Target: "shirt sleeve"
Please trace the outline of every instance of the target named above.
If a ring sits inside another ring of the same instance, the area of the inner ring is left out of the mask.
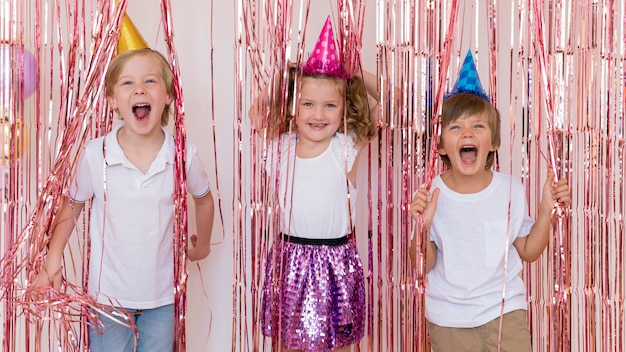
[[[356,145],[355,138],[354,134],[348,134],[336,133],[331,142],[332,144],[332,151],[335,156],[341,163],[341,164],[346,166],[348,170],[352,170],[352,167],[356,159],[357,151],[355,145]]]
[[[94,168],[95,162],[96,164],[99,160],[102,165],[104,158],[97,158],[97,155],[91,156],[93,152],[95,141],[88,144],[81,152],[79,158],[78,165],[69,185],[69,197],[73,202],[84,203],[93,198],[94,194],[94,190],[93,183],[96,179],[92,173],[97,172]]]
[[[209,178],[204,166],[197,152],[196,146],[192,144],[187,144],[187,153],[186,157],[187,163],[187,190],[194,198],[199,198],[207,194],[210,190]]]

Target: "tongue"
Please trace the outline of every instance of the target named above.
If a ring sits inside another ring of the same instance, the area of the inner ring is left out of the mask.
[[[465,163],[471,163],[475,162],[477,158],[477,154],[475,150],[471,150],[465,151],[466,150],[461,150],[460,156],[461,154],[461,160]]]
[[[137,107],[134,109],[134,113],[137,119],[142,119],[149,115],[150,109],[149,107]]]

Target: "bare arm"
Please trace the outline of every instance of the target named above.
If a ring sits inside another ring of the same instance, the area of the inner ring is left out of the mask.
[[[269,99],[268,85],[262,89],[260,94],[254,99],[248,111],[248,116],[250,120],[252,128],[257,131],[261,130],[266,127],[267,123],[267,115],[269,111],[269,107],[271,103]]]
[[[428,190],[424,188],[420,188],[415,195],[409,208],[412,217],[417,221],[420,215],[423,216],[424,224],[422,233],[417,233],[420,229],[417,225],[414,230],[413,240],[411,244],[410,253],[413,263],[416,263],[417,257],[417,250],[418,238],[427,238],[426,246],[424,256],[425,257],[424,272],[426,273],[434,267],[437,256],[437,249],[435,243],[431,241],[429,232],[431,227],[437,205],[439,193],[439,188],[435,189],[431,195]]]
[[[188,257],[190,261],[200,260],[205,258],[210,254],[211,239],[214,217],[214,202],[211,191],[199,198],[193,198],[194,202],[196,226],[197,230],[197,235],[192,235],[190,239],[192,246],[188,251]]]
[[[424,266],[424,273],[429,272],[434,266],[436,262],[437,254],[437,247],[433,241],[427,240],[425,248],[424,259],[425,257]],[[410,257],[413,264],[417,263],[417,252],[418,241],[419,235],[417,226],[414,230],[414,235],[410,245]],[[421,235],[429,238],[429,230],[424,230]]]
[[[553,182],[554,176],[553,172],[549,170],[542,192],[542,198],[536,220],[528,236],[519,238],[513,242],[522,260],[529,262],[533,262],[539,257],[546,247],[549,241],[550,230],[552,222],[552,212],[557,201],[567,205],[571,203],[569,187],[567,179],[562,179],[557,182]]]
[[[372,73],[368,71],[363,71],[362,74],[363,83],[364,83],[367,93],[377,101],[379,96],[378,85],[377,77]]]
[[[31,289],[44,289],[51,287],[58,291],[61,285],[61,272],[63,253],[69,237],[74,229],[76,220],[80,214],[84,207],[84,203],[78,203],[71,201],[68,197],[64,197],[60,209],[56,215],[52,228],[52,236],[48,245],[48,249],[45,262],[41,271],[35,277],[32,283]]]

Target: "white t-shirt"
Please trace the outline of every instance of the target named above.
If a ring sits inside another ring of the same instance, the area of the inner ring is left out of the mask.
[[[88,290],[101,303],[118,305],[131,309],[150,309],[173,303],[174,299],[173,234],[175,149],[173,136],[163,128],[165,139],[159,152],[145,175],[128,161],[117,141],[117,132],[124,124],[119,124],[107,135],[105,144],[103,136],[88,142],[81,156],[74,180],[70,186],[70,197],[77,202],[92,201],[90,220],[91,249],[90,254]],[[201,197],[210,191],[208,177],[193,145],[188,143],[186,153],[187,190],[195,197]]]
[[[351,219],[355,216],[356,189],[348,180],[346,171],[351,169],[356,157],[355,140],[353,136],[336,133],[326,150],[316,157],[303,159],[296,156],[296,133],[282,135],[279,140],[270,143],[266,169],[268,173],[279,180],[279,203],[281,208],[280,231],[291,236],[313,239],[330,239],[342,237],[351,232]],[[348,210],[348,201],[352,202],[351,211]],[[280,169],[275,169],[276,162],[280,162]]]
[[[528,215],[528,208],[523,185],[517,180],[508,175],[494,172],[492,181],[485,190],[472,194],[460,194],[449,189],[438,175],[434,180],[430,191],[440,188],[436,212],[430,231],[431,240],[437,245],[437,258],[435,266],[427,273],[426,296],[426,316],[429,321],[439,326],[465,328],[480,326],[500,316],[502,305],[503,290],[506,290],[504,313],[527,308],[526,290],[521,278],[522,262],[516,249],[513,244],[516,238],[527,236],[534,222]]]

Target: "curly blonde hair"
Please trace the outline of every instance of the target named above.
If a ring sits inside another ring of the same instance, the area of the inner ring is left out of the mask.
[[[277,135],[295,129],[294,119],[296,114],[294,93],[296,84],[301,84],[302,78],[309,77],[317,79],[325,79],[333,81],[345,98],[345,113],[342,119],[338,132],[343,133],[353,133],[357,141],[367,141],[376,135],[376,121],[372,121],[368,95],[363,79],[358,75],[353,75],[349,79],[333,78],[322,74],[310,75],[303,74],[297,67],[291,67],[288,72],[289,76],[288,83],[284,85],[282,80],[278,80],[274,86],[274,93],[268,118],[268,126],[271,130],[270,135]]]

